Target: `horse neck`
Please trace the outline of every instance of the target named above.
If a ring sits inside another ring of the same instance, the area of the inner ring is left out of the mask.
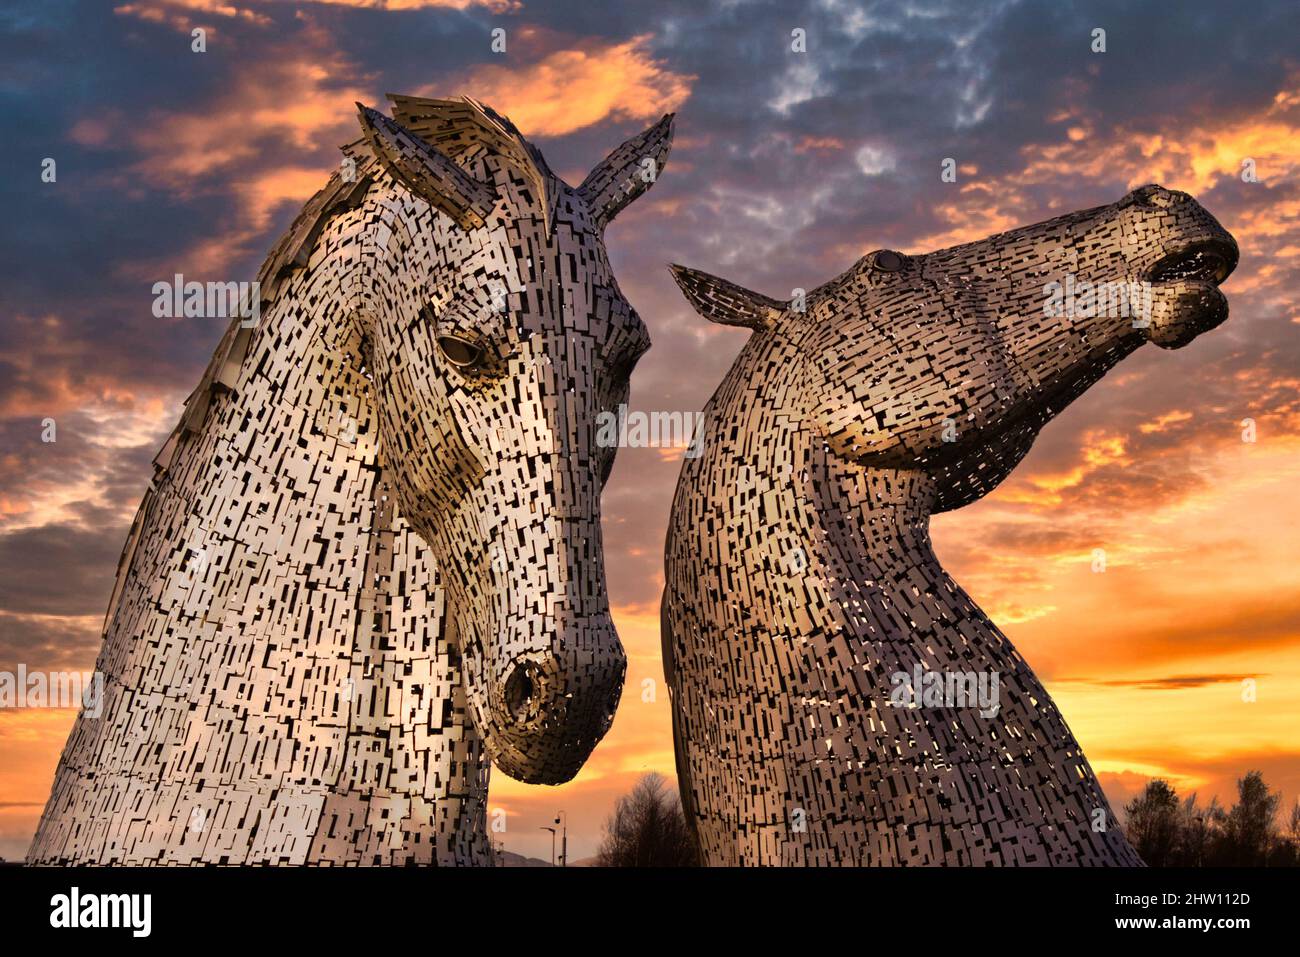
[[[1003,633],[944,570],[934,552],[928,528],[936,485],[924,471],[865,468],[834,455],[800,408],[799,396],[817,396],[820,391],[794,376],[782,378],[761,344],[753,339],[705,410],[707,437],[701,457],[686,462],[670,522],[666,568],[666,600],[684,633],[706,635],[723,660],[746,661],[782,649],[772,672],[785,670],[779,691],[803,700],[820,692],[840,701],[849,689],[866,700],[887,701],[898,675],[913,675],[916,669],[953,675],[997,676],[1005,719],[1036,729],[1064,753],[1078,748],[1036,676]],[[778,694],[777,686],[766,685],[763,694]]]
[[[389,531],[382,507],[381,467],[374,439],[374,426],[360,361],[344,352],[347,344],[336,336],[326,336],[291,289],[249,334],[241,355],[226,355],[225,362],[239,366],[223,383],[201,383],[164,461],[153,485],[149,507],[161,520],[152,524],[154,536],[174,544],[152,567],[160,574],[189,572],[200,590],[227,577],[250,583],[282,582],[289,590],[322,589],[352,603],[368,584],[363,573],[377,538]],[[241,610],[226,602],[221,619],[231,623]],[[197,422],[194,407],[204,404]]]
[[[483,858],[487,763],[466,712],[458,661],[443,637],[444,596],[430,549],[396,512],[390,472],[377,446],[377,421],[357,339],[336,312],[309,309],[312,276],[305,272],[282,293],[242,347],[246,356],[226,355],[224,362],[240,364],[229,389],[218,386],[193,434],[179,434],[143,507],[142,535],[122,595],[161,590],[168,602],[131,601],[115,611],[113,627],[123,634],[140,632],[142,615],[165,616],[168,627],[209,648],[210,658],[198,661],[187,648],[183,665],[141,662],[132,675],[124,657],[119,663],[124,685],[181,670],[202,686],[203,699],[266,728],[286,727],[295,756],[284,782],[325,796],[318,821],[305,823],[297,851],[307,860],[375,862],[471,862]],[[267,751],[278,744],[269,730],[261,736]]]
[[[710,439],[699,459],[687,461],[670,529],[669,553],[717,554],[707,537],[721,533],[734,539],[716,586],[721,594],[740,595],[742,587],[753,591],[749,599],[726,604],[738,630],[778,635],[790,633],[792,622],[802,631],[823,629],[875,639],[908,633],[918,617],[954,635],[958,620],[968,640],[1010,648],[1004,636],[942,568],[933,550],[928,524],[935,495],[934,482],[923,471],[864,468],[833,455],[810,422],[791,420],[791,395],[809,387],[795,375],[788,381],[773,381],[770,371],[766,345],[754,337],[704,412]],[[935,644],[940,659],[949,646],[955,659],[961,658],[961,642]]]
[[[958,849],[943,855],[956,864],[978,859],[1043,862],[1056,845],[1073,845],[1080,860],[1132,864],[1136,859],[1117,828],[1096,832],[1097,818],[1115,821],[1095,776],[1043,685],[1004,635],[942,569],[931,547],[928,527],[935,486],[923,472],[861,468],[833,455],[790,397],[820,393],[786,377],[756,346],[745,352],[706,409],[707,440],[701,457],[687,462],[673,507],[667,549],[664,619],[665,663],[674,698],[678,766],[687,807],[700,808],[700,838],[714,863],[753,861],[773,864],[873,857],[881,829],[928,814],[908,785],[911,762],[963,782],[956,790],[976,802],[996,799],[1024,830],[1024,847],[988,850],[978,824],[964,845],[963,826],[952,826]],[[828,793],[843,801],[844,819],[816,834],[821,850],[757,836],[780,806],[817,807]],[[744,787],[740,801],[712,788],[738,779]],[[767,736],[760,729],[784,725],[800,731]],[[1033,828],[1054,821],[1043,841]],[[872,798],[853,809],[861,793]]]

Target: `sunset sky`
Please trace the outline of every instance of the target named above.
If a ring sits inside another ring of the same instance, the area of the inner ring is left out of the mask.
[[[1009,636],[1047,685],[1117,808],[1154,775],[1231,803],[1237,776],[1258,767],[1290,806],[1300,792],[1300,5],[1290,1],[1247,3],[902,2],[693,0],[629,3],[444,0],[136,0],[122,4],[18,0],[0,9],[0,192],[0,671],[93,668],[118,556],[156,454],[225,328],[224,320],[154,318],[152,283],[172,277],[251,280],[266,252],[339,162],[338,145],[358,137],[354,100],[383,108],[385,92],[475,96],[511,118],[572,185],[609,150],[668,111],[678,111],[675,148],[656,188],[625,210],[606,234],[614,272],[655,342],[632,376],[633,409],[698,411],[723,376],[748,333],[707,324],[680,297],[665,266],[670,261],[705,269],[777,298],[828,280],[877,247],[923,252],[1116,199],[1145,182],[1192,192],[1239,240],[1242,262],[1226,285],[1231,319],[1181,352],[1142,348],[1044,430],[1031,454],[991,497],[932,523],[939,558]],[[630,666],[616,725],[575,781],[559,788],[523,785],[494,773],[490,806],[507,812],[506,848],[546,859],[555,810],[568,811],[572,859],[591,856],[612,803],[647,769],[672,774],[672,742],[657,634],[664,534],[680,452],[622,449],[603,500],[609,591]],[[21,858],[37,823],[73,711],[0,710],[0,857]],[[207,53],[191,52],[192,28],[207,29]],[[57,443],[40,441],[44,417],[58,421]],[[941,162],[956,159],[958,182],[941,182]],[[491,52],[491,30],[506,29],[506,53]],[[1106,53],[1090,52],[1094,27],[1106,30]],[[57,160],[57,182],[40,181],[45,157]],[[791,51],[793,29],[806,30],[807,53]],[[1253,160],[1259,182],[1242,181],[1245,159]],[[1106,550],[1105,573],[1092,571],[1096,548]],[[1256,701],[1243,700],[1243,680],[1255,679]],[[1243,420],[1253,419],[1257,441],[1243,441]]]

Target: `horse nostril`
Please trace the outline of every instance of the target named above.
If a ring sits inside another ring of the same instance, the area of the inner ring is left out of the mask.
[[[535,666],[529,663],[525,663],[518,666],[510,675],[505,683],[504,694],[505,705],[512,718],[518,722],[523,722],[531,718],[536,710],[535,703],[538,699],[539,683],[535,670]]]

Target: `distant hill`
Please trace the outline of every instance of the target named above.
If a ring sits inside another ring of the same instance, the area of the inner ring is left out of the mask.
[[[525,856],[514,852],[506,851],[497,851],[497,866],[512,867],[548,867],[552,866],[548,861]],[[597,858],[593,856],[571,861],[569,867],[590,867],[597,866]]]
[[[496,866],[513,867],[550,867],[551,863],[540,859],[529,857],[510,851],[499,851],[496,855]]]

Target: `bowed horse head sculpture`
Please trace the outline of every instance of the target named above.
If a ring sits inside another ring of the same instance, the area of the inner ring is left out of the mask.
[[[695,270],[672,267],[685,295],[705,318],[755,331],[705,410],[703,453],[684,463],[669,528],[663,616],[665,667],[672,692],[678,769],[685,803],[709,863],[950,864],[1140,863],[1120,832],[1090,767],[1040,682],[1004,636],[941,568],[929,541],[928,516],[973,502],[997,486],[1026,454],[1041,427],[1145,341],[1176,349],[1225,320],[1228,306],[1218,286],[1237,264],[1238,246],[1214,218],[1187,194],[1148,185],[1115,202],[923,256],[877,250],[800,301],[780,302]],[[982,706],[950,692],[978,687],[990,693]]]
[[[649,337],[612,276],[602,234],[614,215],[651,185],[670,151],[671,116],[618,147],[575,190],[559,179],[509,121],[471,99],[439,100],[395,96],[392,119],[360,106],[363,138],[345,147],[344,165],[304,209],[261,268],[259,313],[233,321],[157,465],[121,559],[98,666],[106,685],[97,713],[84,710],[69,738],[29,862],[170,863],[486,863],[489,852],[484,823],[489,761],[523,781],[557,783],[572,778],[610,726],[626,664],[607,606],[600,527],[600,494],[615,452],[596,443],[597,415],[627,399],[629,373]]]
[[[613,720],[626,662],[608,608],[601,543],[600,494],[616,452],[595,442],[597,415],[627,400],[630,371],[650,343],[646,328],[617,287],[606,255],[602,231],[614,215],[652,182],[641,175],[647,159],[661,169],[671,142],[671,116],[629,143],[574,190],[549,171],[539,152],[500,117],[470,100],[463,107],[478,114],[473,145],[461,132],[444,133],[446,104],[395,96],[394,111],[402,125],[358,104],[368,144],[389,177],[406,190],[387,188],[383,225],[412,238],[443,230],[442,240],[400,242],[388,268],[354,289],[355,314],[369,343],[377,386],[379,443],[392,463],[398,510],[431,546],[447,592],[448,628],[462,657],[467,698],[476,727],[496,767],[523,781],[558,784],[575,775]]]

